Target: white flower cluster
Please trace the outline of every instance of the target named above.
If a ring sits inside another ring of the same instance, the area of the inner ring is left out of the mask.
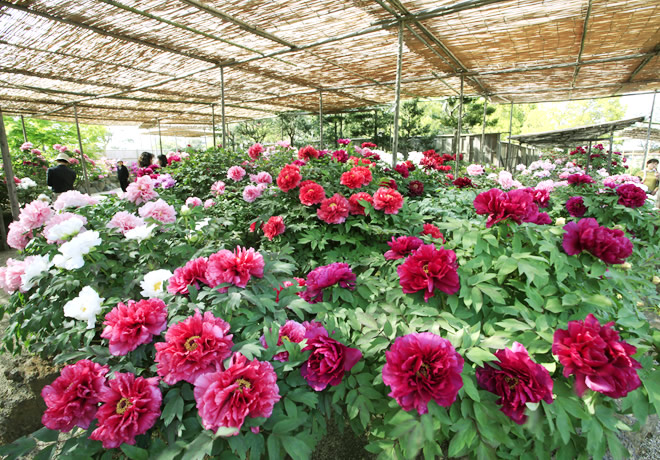
[[[102,302],[106,299],[100,297],[98,293],[94,289],[89,286],[84,286],[77,297],[67,302],[64,306],[64,315],[82,321],[88,321],[87,329],[95,328],[96,318],[101,311]]]
[[[69,270],[78,269],[84,267],[84,260],[82,256],[89,253],[92,248],[101,244],[102,241],[97,231],[87,231],[76,236],[69,241],[62,244],[59,249],[60,254],[58,254],[52,259],[55,266]],[[65,222],[67,222],[78,219],[70,219]]]

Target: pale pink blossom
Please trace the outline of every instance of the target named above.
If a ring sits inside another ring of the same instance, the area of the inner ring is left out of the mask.
[[[21,285],[21,277],[25,272],[25,263],[22,261],[8,258],[6,267],[0,267],[0,288],[4,290],[6,293],[11,294],[18,290]]]
[[[33,144],[29,142],[25,142],[21,145],[20,150],[26,151],[29,150],[33,148]]]
[[[19,221],[16,221],[9,224],[9,230],[7,234],[7,244],[11,247],[15,249],[21,250],[25,249],[27,244],[32,237],[32,232],[29,228],[25,227],[23,223]]]
[[[138,178],[136,182],[131,183],[128,187],[126,192],[123,197],[137,205],[139,205],[149,201],[158,197],[160,195],[154,189],[154,183],[149,176],[143,176]]]
[[[191,208],[204,205],[201,199],[197,197],[188,197],[185,202],[186,205],[190,208]]]
[[[512,188],[516,186],[515,182],[517,182],[518,181],[514,181],[511,173],[507,171],[500,171],[497,181],[502,188],[502,189],[507,190]]]
[[[228,170],[227,175],[227,177],[235,181],[239,181],[242,180],[246,173],[246,172],[242,167],[238,166],[233,166]]]
[[[98,203],[98,199],[86,194],[84,194],[76,190],[72,190],[63,193],[60,195],[53,205],[53,208],[58,211],[71,207],[77,208],[90,205],[94,205]]]
[[[34,200],[22,209],[19,216],[19,221],[21,221],[25,227],[31,230],[36,229],[44,225],[51,216],[53,212],[48,204],[39,200]]]
[[[159,199],[154,202],[149,202],[140,207],[138,211],[139,215],[144,219],[151,218],[163,224],[170,224],[176,222],[176,211],[174,207],[167,204],[163,199]]]
[[[258,184],[271,184],[272,182],[272,177],[268,172],[262,171],[255,175],[250,175],[250,180]]]
[[[204,208],[206,209],[215,205],[215,201],[212,199],[207,199],[204,203]]]
[[[484,170],[483,166],[476,164],[471,164],[466,168],[467,172],[468,175],[473,176],[478,176],[484,174],[485,170]]]
[[[116,228],[123,234],[137,227],[145,225],[144,220],[134,214],[130,213],[126,211],[120,211],[115,214],[111,220],[107,223],[106,228]]]
[[[281,147],[286,149],[290,148],[290,142],[282,140],[281,140],[277,142],[277,145]]]
[[[244,188],[243,193],[243,199],[247,202],[254,202],[257,198],[261,196],[262,192],[260,188],[256,186],[249,185]]]
[[[222,181],[216,181],[211,187],[211,191],[217,196],[224,194],[225,188],[225,183]]]

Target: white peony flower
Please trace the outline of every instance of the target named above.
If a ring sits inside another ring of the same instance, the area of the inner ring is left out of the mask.
[[[182,205],[180,209],[180,213],[183,215],[186,215],[190,213],[190,209],[189,206],[185,205]]]
[[[88,321],[87,329],[91,329],[94,328],[96,321],[96,317],[101,311],[102,302],[106,299],[100,297],[96,291],[89,286],[84,286],[77,297],[67,302],[64,306],[64,315],[82,321]]]
[[[46,203],[50,203],[51,201],[50,197],[49,196],[44,194],[40,194],[37,198],[37,200],[42,201]]]
[[[142,289],[141,294],[144,298],[163,297],[166,292],[164,288],[164,284],[174,274],[167,269],[159,269],[145,274],[144,278],[140,285]]]
[[[78,234],[83,226],[82,220],[73,217],[55,225],[49,229],[45,236],[49,240],[53,241],[60,240],[67,240],[72,237]]]
[[[154,229],[156,227],[155,223],[150,225],[144,225],[136,227],[130,230],[125,232],[124,236],[129,240],[133,240],[142,241],[151,237]]]
[[[37,184],[35,181],[31,179],[26,177],[26,178],[21,179],[21,181],[17,186],[18,189],[27,189],[36,186]]]
[[[101,244],[102,242],[97,231],[88,231],[76,236],[69,241],[64,243],[59,249],[60,253],[54,257],[53,262],[57,267],[63,268],[69,270],[78,269],[84,266],[83,255],[89,253],[92,248]]]
[[[210,220],[210,218],[205,218],[196,223],[195,230],[198,231],[202,230],[205,227],[209,224]]]
[[[21,292],[28,292],[35,284],[35,279],[48,270],[52,264],[50,263],[48,255],[44,256],[30,256],[26,258],[25,271],[23,275],[21,275],[21,284],[20,288]]]

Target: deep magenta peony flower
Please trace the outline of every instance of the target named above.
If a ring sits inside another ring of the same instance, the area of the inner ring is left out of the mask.
[[[195,382],[194,395],[204,428],[215,432],[221,427],[231,427],[240,429],[246,418],[270,417],[275,403],[280,400],[277,376],[270,363],[256,360],[250,361],[239,353],[235,353],[232,358],[228,369],[202,375]]]
[[[319,158],[319,152],[315,148],[310,145],[307,146],[302,148],[301,148],[298,153],[298,158],[301,160],[308,161],[311,159],[315,159]]]
[[[205,373],[223,369],[223,360],[230,356],[233,344],[232,335],[228,334],[231,326],[221,318],[217,318],[210,312],[205,312],[203,318],[197,309],[194,315],[181,322],[174,324],[167,331],[165,341],[154,344],[157,351],[155,359],[157,365],[158,375],[162,377],[165,383],[172,385],[182,380],[193,383],[198,376]]]
[[[609,264],[620,264],[633,253],[633,243],[625,236],[624,232],[618,229],[611,229],[599,226],[595,218],[584,218],[577,222],[570,222],[563,227],[566,232],[564,235],[562,245],[565,251],[569,255],[575,255],[586,250],[596,257]]]
[[[464,360],[455,350],[449,341],[433,333],[424,332],[410,334],[397,338],[389,351],[385,351],[386,363],[382,371],[383,382],[391,388],[389,396],[395,398],[398,404],[406,411],[414,409],[420,414],[428,413],[428,403],[432,400],[444,407],[449,407],[455,400],[458,392],[463,385],[461,374],[464,364]]]
[[[640,207],[644,205],[646,200],[646,192],[639,187],[633,184],[624,184],[616,187],[616,192],[619,197],[618,204],[620,204],[630,208],[636,208]]]
[[[305,335],[307,343],[303,350],[312,352],[301,368],[301,375],[315,391],[321,391],[329,385],[335,386],[341,383],[345,373],[350,370],[362,357],[362,352],[355,348],[350,348],[339,342],[329,337],[325,328],[321,326],[308,329]]]
[[[586,206],[584,205],[584,201],[583,197],[579,196],[575,196],[566,201],[565,207],[568,212],[571,216],[580,218],[583,217],[587,210]]]
[[[283,192],[287,192],[297,187],[301,183],[302,178],[299,167],[294,165],[285,165],[280,172],[276,181],[278,186]]]
[[[406,165],[401,163],[396,165],[394,169],[404,178],[408,178],[410,173],[410,172]]]
[[[351,215],[365,215],[364,207],[359,202],[361,199],[373,205],[373,200],[372,196],[365,192],[359,192],[354,194],[349,197],[349,211]]]
[[[552,223],[547,213],[539,213],[537,205],[531,195],[524,190],[515,189],[507,192],[497,189],[490,189],[489,191],[480,193],[475,199],[473,203],[476,213],[482,215],[487,214],[488,218],[486,222],[486,227],[489,228],[493,225],[502,221],[509,219],[519,224],[523,222],[528,222],[540,224]]]
[[[208,262],[206,273],[209,286],[215,287],[223,283],[230,283],[238,287],[245,288],[251,277],[263,278],[264,260],[260,253],[251,248],[247,249],[238,247],[233,252],[226,250],[222,250],[210,256]],[[226,292],[229,288],[222,288],[219,292]]]
[[[424,190],[424,186],[422,182],[417,180],[413,181],[411,181],[408,185],[408,192],[409,196],[420,196],[423,194]]]
[[[262,226],[265,236],[271,241],[276,236],[283,234],[286,228],[283,222],[283,218],[280,216],[273,216]]]
[[[424,298],[426,302],[435,295],[435,289],[450,295],[455,294],[461,288],[457,271],[456,255],[453,251],[442,248],[438,249],[432,244],[422,246],[410,255],[396,270],[400,278],[399,281],[404,293],[413,293],[424,290]]]
[[[344,222],[349,213],[349,203],[347,199],[341,195],[337,193],[330,198],[323,200],[320,207],[317,210],[317,215],[319,219],[330,224],[338,224]]]
[[[345,263],[334,263],[324,266],[318,267],[310,272],[307,277],[305,285],[307,289],[298,294],[309,303],[317,303],[323,300],[323,289],[338,284],[343,288],[355,289],[355,284],[356,276],[351,270],[350,266]]]
[[[282,346],[284,341],[295,343],[300,343],[304,339],[307,329],[304,325],[292,320],[287,320],[285,324],[281,326],[278,335],[277,346]],[[282,362],[287,362],[290,354],[286,351],[282,351],[274,355],[273,359]],[[266,350],[268,346],[263,335],[260,340]],[[293,285],[293,283],[289,283],[289,285]]]
[[[385,214],[397,214],[399,210],[403,207],[403,198],[401,194],[393,188],[381,187],[374,193],[373,198],[374,202],[373,205],[376,210],[383,210]]]
[[[306,206],[310,206],[322,202],[326,197],[324,188],[320,185],[313,181],[309,180],[301,183],[300,185],[299,198],[301,203]]]
[[[253,160],[257,160],[261,155],[264,151],[264,147],[259,143],[255,143],[248,149],[248,153],[249,157]]]
[[[396,238],[392,237],[392,241],[387,243],[391,249],[384,253],[385,260],[397,260],[405,257],[423,245],[423,241],[417,237],[407,236],[403,236]]]
[[[439,228],[438,229],[435,225],[428,223],[424,223],[423,226],[423,230],[419,233],[422,235],[428,235],[436,239],[441,239],[444,244],[446,241],[443,234],[442,233]]]
[[[547,369],[531,360],[527,351],[522,344],[515,341],[511,349],[506,348],[496,351],[495,355],[498,359],[496,368],[487,363],[482,367],[476,368],[476,376],[478,384],[490,392],[500,396],[497,403],[502,405],[501,410],[517,424],[524,424],[527,418],[525,414],[526,403],[537,403],[542,400],[549,404],[553,402],[552,390],[553,382]]]
[[[590,184],[595,183],[595,182],[591,176],[584,174],[573,174],[569,176],[568,175],[567,180],[569,185],[577,185]]]
[[[155,298],[136,302],[130,299],[127,305],[121,302],[106,315],[104,323],[106,327],[100,336],[109,340],[109,349],[111,354],[117,356],[125,355],[139,346],[151,342],[154,336],[160,335],[167,327],[167,307],[162,300]]]
[[[589,314],[584,321],[568,321],[567,330],[559,329],[554,333],[552,353],[558,356],[559,362],[564,366],[563,375],[567,377],[573,374],[576,376],[576,392],[581,397],[587,388],[613,398],[621,398],[642,385],[636,371],[643,366],[632,357],[636,352],[636,348],[620,339],[618,332],[612,329],[614,322],[610,322],[602,326],[593,315]]]
[[[546,189],[541,189],[527,188],[523,190],[525,190],[532,198],[539,208],[544,208],[548,207],[549,203],[550,195],[549,191]]]
[[[473,184],[471,179],[467,177],[459,177],[452,182],[455,187],[460,188],[464,188],[473,187]]]
[[[348,155],[346,151],[342,149],[335,151],[332,154],[332,160],[342,163],[346,163],[348,159]]]
[[[194,285],[198,290],[200,287],[200,283],[204,285],[209,285],[206,274],[208,259],[204,257],[201,257],[187,262],[184,267],[180,267],[175,270],[173,276],[169,279],[167,289],[170,294],[188,294],[188,285]]]
[[[157,377],[148,378],[138,377],[131,373],[122,373],[116,372],[114,379],[109,381],[109,386],[103,389],[101,395],[103,404],[97,412],[98,426],[90,435],[90,439],[101,441],[106,449],[119,447],[123,443],[134,445],[136,436],[147,432],[155,423],[161,415],[160,409],[162,398]]]
[[[106,375],[109,370],[109,366],[102,366],[89,360],[81,360],[74,364],[65,366],[53,383],[44,387],[41,392],[42,397],[47,407],[42,418],[43,425],[52,430],[57,430],[68,433],[75,425],[86,430],[96,415],[98,404],[101,400],[101,391],[106,385]]]

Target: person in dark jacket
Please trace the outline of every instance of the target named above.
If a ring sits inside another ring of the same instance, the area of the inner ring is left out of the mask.
[[[117,174],[120,185],[123,192],[126,192],[128,186],[129,180],[129,172],[126,166],[124,165],[122,160],[117,160]]]
[[[167,156],[163,154],[160,154],[158,157],[158,161],[161,168],[164,168],[168,166]]]
[[[54,193],[59,194],[68,191],[73,190],[76,177],[76,172],[69,167],[70,157],[64,153],[60,153],[56,158],[57,166],[52,167],[47,170],[47,185],[52,189]]]

